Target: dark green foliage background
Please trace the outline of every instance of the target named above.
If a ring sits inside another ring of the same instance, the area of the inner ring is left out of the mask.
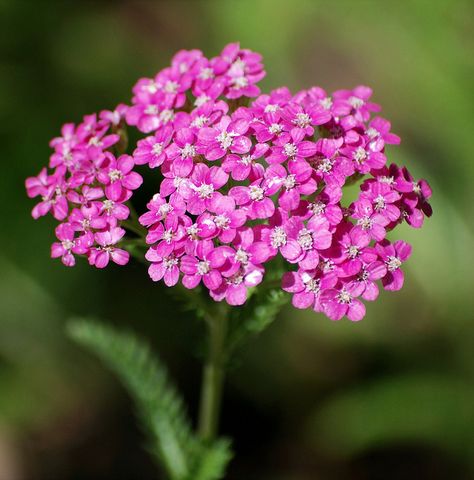
[[[406,289],[394,294],[383,293],[359,325],[344,321],[334,323],[321,316],[286,308],[265,334],[244,348],[232,365],[226,389],[222,433],[235,438],[236,457],[227,476],[232,480],[460,479],[469,478],[474,466],[474,328],[473,270],[474,92],[474,9],[471,0],[407,1],[281,1],[277,0],[213,1],[54,1],[0,0],[0,149],[1,153],[0,302],[0,479],[17,480],[152,479],[156,475],[150,459],[141,449],[142,440],[126,393],[96,360],[65,338],[63,325],[71,315],[93,315],[132,329],[151,340],[175,378],[195,417],[200,373],[202,325],[160,286],[151,283],[142,264],[96,271],[81,262],[73,271],[48,258],[54,223],[50,218],[35,222],[28,216],[33,204],[24,194],[24,177],[37,173],[50,157],[48,143],[65,121],[79,121],[82,115],[129,100],[131,87],[139,76],[152,76],[179,48],[200,48],[210,55],[217,54],[225,43],[236,40],[264,55],[268,74],[262,85],[267,90],[287,83],[294,90],[316,84],[330,90],[365,83],[374,87],[375,98],[403,140],[401,148],[389,148],[388,158],[408,165],[416,175],[428,178],[434,188],[434,216],[421,231],[398,228],[393,238],[405,238],[414,245],[414,253],[406,269]],[[145,202],[156,187],[152,173],[141,201]]]

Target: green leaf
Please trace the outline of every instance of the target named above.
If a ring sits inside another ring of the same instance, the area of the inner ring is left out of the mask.
[[[210,446],[204,449],[200,455],[198,464],[194,474],[188,480],[218,480],[224,478],[226,468],[232,457],[232,454],[230,446],[230,441],[226,439],[219,439]]]
[[[237,310],[235,315],[232,319],[232,327],[229,336],[228,352],[230,353],[250,338],[259,334],[265,330],[275,319],[282,308],[288,301],[289,297],[285,292],[278,288],[271,288],[266,290],[261,290],[251,297],[247,305],[241,309]]]
[[[157,357],[152,354],[148,345],[138,339],[130,332],[119,331],[110,326],[104,325],[91,320],[80,319],[69,322],[67,331],[71,337],[97,354],[106,365],[116,373],[135,401],[142,421],[151,439],[151,451],[158,459],[173,480],[189,478],[191,465],[200,447],[191,430],[191,425],[186,413],[182,399],[170,382],[165,368]]]

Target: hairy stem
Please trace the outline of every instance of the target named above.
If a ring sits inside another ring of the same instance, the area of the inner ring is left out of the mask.
[[[212,315],[207,316],[207,321],[209,329],[209,344],[207,360],[204,366],[201,390],[201,394],[198,427],[198,435],[205,441],[211,441],[215,438],[217,433],[221,406],[221,401],[225,371],[225,348],[228,323],[227,314],[228,309],[223,305],[219,305],[221,308]]]

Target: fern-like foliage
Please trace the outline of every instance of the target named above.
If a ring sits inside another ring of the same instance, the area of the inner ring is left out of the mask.
[[[242,308],[236,311],[231,320],[231,330],[229,335],[227,351],[230,354],[237,348],[244,343],[250,338],[259,334],[265,330],[274,320],[284,305],[288,302],[289,296],[279,288],[263,288],[252,296],[248,303]]]
[[[148,434],[150,441],[149,449],[159,462],[172,480],[220,480],[232,455],[229,442],[221,439],[209,444],[202,443],[192,431],[191,424],[186,412],[183,400],[169,380],[166,369],[157,356],[152,353],[148,345],[130,332],[121,331],[89,319],[74,319],[68,323],[68,333],[74,340],[93,351],[119,378],[135,401],[140,419]]]
[[[219,439],[206,448],[204,448],[199,456],[199,461],[195,468],[192,476],[187,480],[219,480],[224,478],[226,468],[232,457],[232,455],[229,441],[225,439]]]

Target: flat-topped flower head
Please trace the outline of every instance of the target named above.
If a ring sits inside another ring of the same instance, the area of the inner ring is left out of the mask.
[[[401,269],[412,249],[404,240],[386,240],[402,221],[418,229],[432,213],[429,201],[433,191],[425,180],[415,180],[405,167],[386,165],[392,146],[401,143],[389,121],[377,115],[381,107],[371,101],[372,91],[367,85],[329,93],[317,85],[293,94],[286,86],[262,94],[258,84],[265,74],[261,55],[231,42],[216,57],[208,58],[198,49],[178,51],[169,65],[151,77],[140,78],[132,88],[131,104],[85,116],[78,126],[68,122],[51,142],[50,166],[26,181],[27,196],[40,198],[32,213],[35,219],[50,213],[59,223],[50,255],[73,267],[77,257],[85,257],[90,264],[102,269],[110,263],[127,264],[131,254],[144,256],[149,262],[149,277],[173,288],[179,281],[190,290],[202,284],[214,301],[240,306],[267,276],[282,279],[282,289],[292,294],[295,308],[310,308],[336,321],[345,316],[356,322],[365,315],[364,301],[376,300],[380,284],[387,290],[400,290],[405,279]],[[154,196],[144,207],[135,194],[146,181]],[[135,145],[128,145],[128,127],[137,129],[140,135]],[[345,188],[350,185],[359,192],[346,199]]]

